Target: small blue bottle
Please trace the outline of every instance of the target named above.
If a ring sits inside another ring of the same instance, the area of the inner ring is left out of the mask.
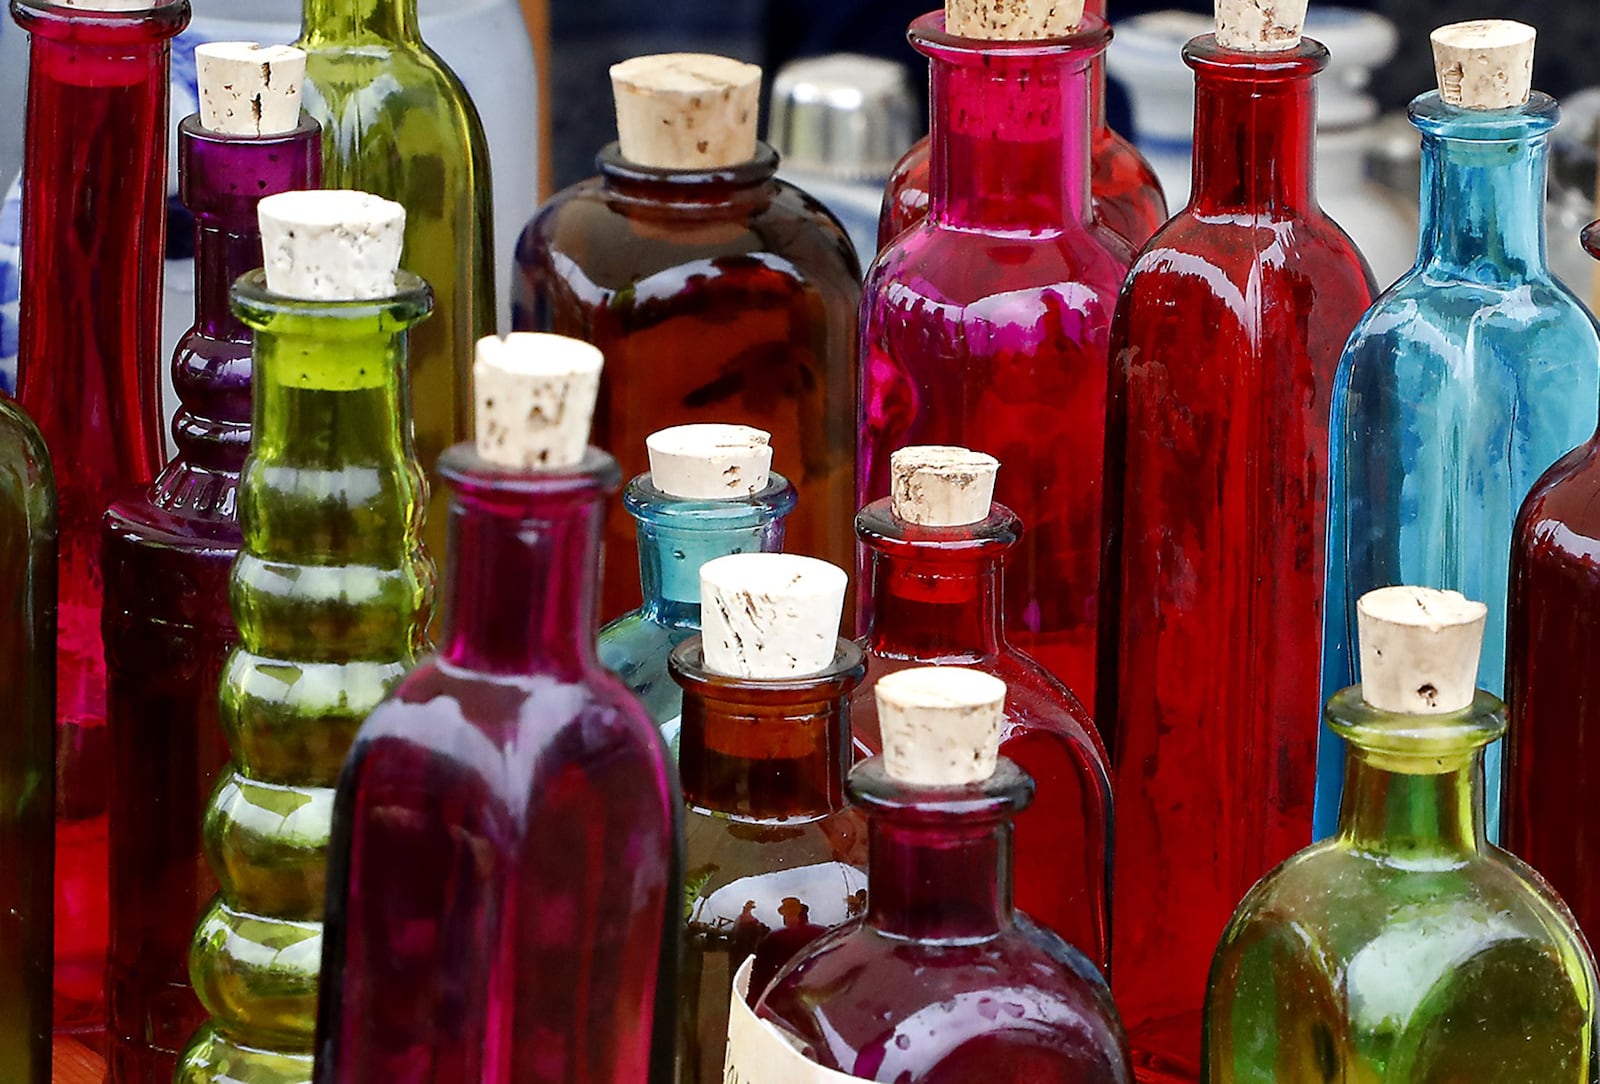
[[[699,424],[673,427],[651,435],[647,440],[652,470],[631,480],[624,493],[624,505],[637,522],[643,606],[607,624],[599,634],[599,658],[637,695],[661,728],[674,757],[677,752],[681,689],[668,672],[668,658],[673,648],[701,631],[701,566],[712,559],[737,553],[776,552],[782,550],[786,518],[798,500],[794,485],[771,469],[769,434],[746,426]]]
[[[1551,273],[1546,263],[1545,200],[1549,135],[1560,117],[1555,100],[1528,89],[1533,29],[1499,21],[1441,28],[1433,36],[1441,90],[1415,99],[1409,113],[1423,140],[1422,221],[1418,263],[1368,311],[1344,350],[1335,384],[1331,432],[1328,567],[1325,613],[1323,697],[1354,684],[1355,601],[1371,589],[1403,583],[1456,591],[1490,604],[1477,686],[1497,695],[1503,691],[1508,567],[1514,519],[1525,496],[1549,465],[1594,433],[1600,380],[1600,334],[1590,313]],[[1344,761],[1344,743],[1324,728],[1319,758],[1316,825],[1320,837],[1334,830]],[[1499,838],[1500,752],[1495,745],[1485,763],[1490,837]],[[1511,74],[1493,96],[1473,93],[1489,86],[1472,64],[1480,58]],[[1462,35],[1490,32],[1503,48],[1472,51],[1463,70]]]

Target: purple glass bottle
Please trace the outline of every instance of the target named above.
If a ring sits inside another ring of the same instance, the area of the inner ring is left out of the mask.
[[[441,457],[440,472],[453,486],[444,633],[438,654],[420,664],[370,716],[356,739],[337,789],[330,852],[315,1077],[320,1084],[420,1080],[482,1084],[638,1084],[670,1080],[675,1022],[672,996],[683,907],[678,788],[658,729],[640,704],[597,660],[595,641],[600,534],[607,501],[620,488],[620,469],[611,456],[583,445],[599,371],[598,350],[543,334],[502,346],[558,358],[577,355],[589,378],[580,434],[540,469],[538,456],[504,454],[527,435],[528,386],[505,382],[482,344],[477,369],[479,446],[457,445]],[[577,376],[558,415],[575,414]]]
[[[234,280],[263,263],[256,208],[262,196],[319,185],[321,128],[303,115],[293,130],[269,135],[232,135],[208,129],[198,114],[183,121],[178,134],[180,197],[196,219],[196,323],[180,342],[171,364],[180,406],[172,424],[178,452],[144,495],[115,502],[105,516],[101,557],[106,592],[102,617],[108,674],[107,699],[111,746],[110,882],[112,898],[108,983],[109,1081],[167,1084],[179,1049],[206,1018],[187,978],[189,948],[197,918],[217,886],[203,858],[202,811],[229,753],[217,720],[217,692],[223,661],[238,637],[228,603],[228,577],[241,542],[234,498],[250,441],[251,333],[230,311],[229,292]]]

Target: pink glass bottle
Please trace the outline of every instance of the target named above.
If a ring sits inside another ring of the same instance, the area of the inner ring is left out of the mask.
[[[1216,941],[1244,892],[1277,863],[1311,842],[1317,740],[1330,406],[1336,365],[1346,338],[1374,295],[1370,274],[1353,243],[1317,206],[1313,188],[1314,78],[1328,60],[1325,47],[1297,36],[1255,52],[1233,44],[1224,20],[1217,35],[1197,38],[1184,50],[1197,82],[1194,182],[1191,203],[1144,249],[1124,290],[1114,330],[1107,461],[1108,546],[1101,681],[1095,716],[1112,750],[1116,819],[1111,972],[1142,1080],[1197,1080],[1204,983]]]
[[[165,228],[170,40],[189,20],[189,0],[153,0],[143,9],[104,11],[52,0],[12,0],[13,17],[31,36],[24,177],[18,399],[38,424],[58,468],[60,543],[57,695],[56,1026],[73,1029],[99,1026],[108,933],[107,828],[109,748],[101,627],[100,518],[112,501],[150,482],[159,464],[159,307]]]
[[[1001,752],[1034,778],[1039,793],[1016,823],[1015,895],[1020,909],[1104,966],[1107,961],[1111,802],[1108,761],[1089,716],[1069,690],[1009,642],[1001,601],[1005,562],[1017,545],[1024,527],[1012,511],[990,501],[996,465],[993,459],[962,451],[953,474],[946,450],[909,448],[895,453],[895,496],[866,506],[857,517],[857,537],[870,555],[871,619],[861,643],[868,653],[868,678],[855,695],[853,727],[857,744],[869,756],[882,752],[882,736],[873,689],[881,677],[912,667],[936,664],[960,665],[994,675],[1008,685]],[[967,509],[947,517],[911,497],[941,487],[957,493]]]
[[[195,218],[195,324],[180,342],[171,364],[180,404],[172,426],[178,452],[145,494],[115,502],[105,517],[102,556],[105,591],[103,621],[108,676],[107,721],[111,739],[110,887],[116,905],[111,914],[108,982],[109,1080],[114,1084],[168,1084],[180,1048],[206,1018],[188,979],[189,948],[196,922],[217,886],[203,858],[202,813],[229,753],[217,717],[217,693],[223,662],[238,636],[228,604],[228,578],[242,540],[235,505],[240,472],[249,449],[251,412],[251,331],[230,311],[229,290],[236,279],[263,264],[256,205],[264,195],[318,186],[321,172],[320,127],[304,116],[291,131],[265,135],[226,134],[206,127],[197,114],[183,121],[178,131],[180,196]]]
[[[817,940],[774,978],[757,1000],[754,1011],[813,1061],[831,1069],[878,1081],[1025,1081],[1041,1084],[1117,1084],[1131,1080],[1126,1042],[1105,981],[1086,957],[1012,908],[1012,819],[1031,799],[1034,784],[1013,762],[997,756],[1002,681],[970,671],[941,668],[905,670],[877,686],[881,712],[892,728],[886,756],[859,763],[849,776],[849,796],[869,817],[867,915]],[[935,688],[934,697],[953,710],[939,710],[907,690],[931,675],[993,683],[999,693],[985,705],[966,687]],[[730,1060],[747,1080],[761,1081],[760,1072],[748,1071],[748,1051],[730,1049]]]
[[[1110,37],[1103,21],[1089,16],[1070,36],[1041,41],[981,42],[944,33],[945,15],[932,12],[912,24],[911,41],[932,63],[930,215],[883,250],[865,283],[857,506],[889,495],[891,451],[909,444],[956,444],[994,455],[1006,464],[996,496],[1029,524],[1006,582],[1005,609],[1012,638],[1088,704],[1093,696],[1109,326],[1118,291],[1132,255],[1093,224],[1089,204],[1089,101],[1092,69]]]
[[[1168,205],[1154,170],[1132,144],[1109,127],[1105,112],[1105,65],[1103,57],[1095,61],[1091,82],[1091,196],[1095,218],[1137,251],[1168,218]],[[896,166],[887,185],[879,221],[878,250],[925,217],[928,211],[931,164],[931,137],[925,137],[912,146]],[[1107,17],[1106,0],[1088,0],[1084,11],[1103,22]]]
[[[550,470],[512,465],[539,459],[482,455],[470,444],[446,452],[439,469],[453,488],[443,637],[437,655],[422,662],[366,720],[346,761],[334,805],[315,1069],[318,1084],[427,1080],[487,1084],[666,1084],[671,1079],[679,928],[682,922],[680,799],[662,738],[648,713],[596,657],[595,617],[602,519],[622,480],[615,459],[583,444],[581,434],[569,462],[552,453]],[[476,372],[480,445],[497,424],[514,445],[528,392],[488,378],[482,352]],[[528,348],[562,355],[581,344],[559,340]]]

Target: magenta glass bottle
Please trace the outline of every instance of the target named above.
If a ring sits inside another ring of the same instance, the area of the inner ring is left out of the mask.
[[[503,469],[460,444],[442,456],[439,471],[453,486],[444,631],[439,654],[418,666],[364,723],[343,770],[333,812],[315,1077],[319,1084],[412,1080],[533,1084],[667,1084],[671,1074],[678,933],[683,919],[678,789],[660,733],[638,702],[597,660],[595,642],[600,536],[607,502],[621,485],[617,462],[593,448],[575,468],[538,472]]]
[[[959,445],[993,455],[1005,464],[996,495],[1029,525],[1007,580],[1005,607],[1012,638],[1088,703],[1093,695],[1109,328],[1116,297],[1132,255],[1118,243],[1115,255],[1091,219],[1089,200],[1089,96],[1092,67],[1110,38],[1103,21],[1087,17],[1078,34],[1048,41],[977,42],[944,34],[944,15],[935,12],[914,22],[910,39],[932,62],[932,164],[929,217],[885,248],[868,276],[863,304],[861,424],[857,495],[860,506],[889,494],[891,452],[907,444]]]
[[[855,694],[853,729],[857,745],[869,756],[882,752],[882,737],[873,690],[883,675],[915,666],[957,665],[993,674],[1008,685],[1001,752],[1026,770],[1039,787],[1036,799],[1017,819],[1015,893],[1020,909],[1104,966],[1107,954],[1111,798],[1106,757],[1089,716],[1069,690],[1009,642],[1001,603],[1004,563],[1023,533],[1019,520],[1009,509],[995,504],[985,521],[961,527],[924,527],[899,518],[887,498],[866,507],[857,517],[857,536],[870,555],[871,618],[861,643],[868,652],[868,679]]]
[[[1106,76],[1104,57],[1095,60],[1091,86],[1091,197],[1095,219],[1137,251],[1169,217],[1166,200],[1154,170],[1131,143],[1108,127],[1105,102]],[[887,185],[879,221],[878,250],[925,217],[929,207],[929,180],[932,160],[930,137],[922,138],[900,159]],[[1106,0],[1087,0],[1084,12],[1102,21],[1106,20]]]
[[[102,517],[112,500],[150,482],[159,464],[159,308],[165,230],[170,41],[189,20],[189,0],[154,0],[144,9],[102,12],[51,0],[12,0],[13,16],[31,35],[24,178],[18,399],[38,424],[59,471],[60,546],[57,696],[56,1027],[74,1029],[99,1026],[108,934],[107,829],[109,749],[101,626],[100,530]]]
[[[229,753],[217,719],[217,691],[223,662],[238,637],[228,603],[228,580],[241,540],[235,503],[240,471],[250,446],[251,332],[231,312],[228,292],[236,279],[263,263],[256,208],[260,198],[279,192],[317,187],[320,179],[320,128],[308,118],[289,134],[237,137],[207,130],[191,115],[179,127],[179,180],[181,200],[195,217],[195,324],[180,342],[171,364],[180,404],[172,426],[178,452],[145,494],[116,502],[106,514],[102,547],[108,724],[111,743],[110,887],[117,906],[111,911],[108,983],[109,1079],[114,1084],[168,1084],[179,1050],[206,1017],[187,979],[189,948],[196,922],[217,886],[203,858],[201,813]]]
[[[1188,44],[1184,57],[1197,74],[1195,161],[1192,202],[1144,249],[1124,289],[1114,329],[1107,462],[1108,539],[1101,680],[1095,714],[1112,752],[1116,818],[1112,977],[1142,1079],[1197,1080],[1205,976],[1218,938],[1242,895],[1272,867],[1311,841],[1317,739],[1330,405],[1335,372],[1345,339],[1374,296],[1370,274],[1354,244],[1317,206],[1313,189],[1314,79],[1328,52],[1314,41],[1269,54],[1224,48],[1209,34]]]

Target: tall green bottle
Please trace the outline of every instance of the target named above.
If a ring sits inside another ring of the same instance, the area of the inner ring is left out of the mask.
[[[326,865],[334,787],[357,727],[415,662],[424,641],[433,588],[433,568],[420,542],[423,484],[406,416],[407,331],[430,313],[430,288],[415,275],[395,272],[405,211],[393,203],[354,192],[298,192],[269,197],[259,205],[267,269],[246,275],[233,288],[233,310],[254,331],[252,447],[238,494],[243,545],[232,575],[230,598],[241,641],[223,668],[218,714],[233,757],[205,811],[205,849],[221,890],[200,920],[189,962],[194,988],[211,1017],[183,1053],[175,1079],[180,1084],[304,1084],[311,1079]]]
[[[1326,707],[1327,722],[1349,745],[1338,833],[1286,861],[1251,890],[1229,924],[1214,959],[1206,1006],[1204,1078],[1212,1084],[1532,1084],[1588,1084],[1594,1068],[1595,969],[1590,951],[1565,905],[1531,868],[1486,842],[1483,751],[1507,729],[1504,704],[1475,687],[1487,608],[1454,592],[1395,586],[1371,592],[1357,602],[1363,684],[1339,692]]]
[[[476,340],[495,331],[494,260],[489,152],[479,115],[460,80],[420,38],[416,0],[304,0],[300,47],[308,52],[303,108],[323,126],[324,186],[364,190],[402,204],[408,213],[405,240],[408,268],[432,285],[436,295],[433,318],[412,336],[409,385],[418,458],[431,473],[445,448],[472,437],[471,361]],[[447,509],[445,488],[434,478],[428,500],[427,545],[443,559]]]

